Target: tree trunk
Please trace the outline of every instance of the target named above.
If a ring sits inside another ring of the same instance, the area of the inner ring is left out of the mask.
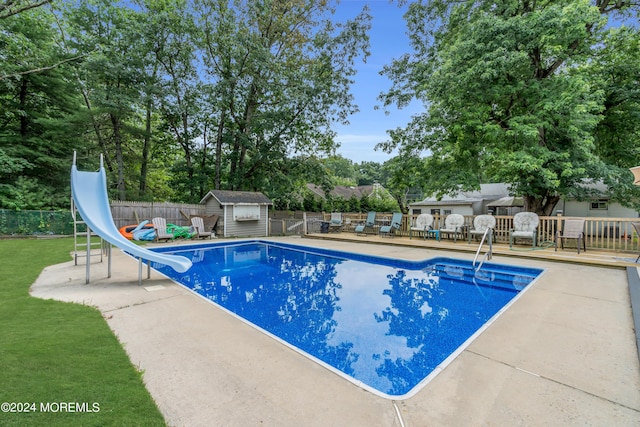
[[[206,170],[207,162],[207,157],[208,135],[208,123],[205,122],[203,132],[203,143],[200,163],[199,167],[201,172],[200,176],[203,176],[204,171]],[[199,195],[199,199],[202,200],[207,191],[208,191],[205,186],[207,181],[203,179],[199,179],[199,187],[200,191]]]
[[[139,183],[139,196],[142,197],[146,194],[146,185],[148,172],[149,154],[149,149],[151,142],[151,111],[152,107],[151,102],[151,98],[146,102],[145,135],[143,140],[142,155]]]
[[[119,196],[119,200],[126,200],[126,191],[124,175],[124,164],[122,148],[121,124],[118,116],[110,114],[114,135],[114,143],[116,151],[116,160],[118,172],[117,187],[118,192]]]
[[[27,108],[26,105],[26,100],[28,92],[28,80],[24,77],[22,77],[21,80],[19,99],[20,109],[25,112]],[[20,136],[24,138],[27,134],[28,125],[29,121],[28,114],[20,114]]]
[[[224,124],[226,116],[226,112],[224,110],[221,115],[217,133],[215,155],[215,172],[214,187],[216,190],[220,190],[221,182],[222,152],[223,138],[223,134],[225,126]]]
[[[550,216],[554,209],[560,199],[560,196],[555,195],[553,196],[524,196],[524,209],[529,212],[533,212],[541,216]]]
[[[113,172],[113,167],[110,156],[108,154],[106,143],[103,137],[101,132],[100,125],[96,120],[94,116],[91,102],[88,94],[83,83],[77,75],[76,77],[77,81],[90,117],[91,121],[100,149],[103,154],[106,167],[109,172]]]

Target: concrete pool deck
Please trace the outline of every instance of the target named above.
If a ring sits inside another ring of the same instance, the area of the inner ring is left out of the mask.
[[[138,263],[115,248],[112,254],[112,278],[107,278],[107,262],[91,264],[91,284],[85,285],[85,264],[75,266],[73,261],[46,268],[31,289],[33,296],[80,303],[97,307],[125,348],[133,364],[144,372],[144,382],[170,426],[418,426],[553,425],[640,426],[640,365],[633,322],[626,270],[495,255],[493,262],[544,268],[545,274],[437,376],[412,398],[400,401],[387,400],[366,391],[267,336],[154,271],[138,286]],[[288,237],[267,239],[415,261],[440,255],[473,260],[474,253],[447,252],[434,249]]]

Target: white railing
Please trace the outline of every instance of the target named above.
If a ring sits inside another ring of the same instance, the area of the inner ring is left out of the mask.
[[[631,224],[640,221],[640,218],[616,218],[594,217],[580,217],[586,219],[586,244],[588,249],[611,250],[626,252],[640,252],[640,238]],[[541,243],[548,242],[553,242],[557,231],[561,226],[564,219],[569,217],[559,216],[541,216],[539,226],[537,230],[537,241]],[[513,216],[496,215],[496,224],[492,238],[494,243],[509,243],[509,231],[513,226]],[[356,224],[366,221],[367,213],[343,213],[342,217],[345,224],[343,232],[353,231]],[[401,228],[396,232],[396,236],[409,236],[410,224],[414,223],[418,214],[404,215]],[[433,230],[443,227],[445,215],[435,214],[434,219]],[[391,218],[392,212],[379,212],[376,216],[376,221],[383,222]],[[465,216],[465,224],[470,227],[473,223],[474,215]],[[330,220],[330,213],[324,213],[325,220]]]

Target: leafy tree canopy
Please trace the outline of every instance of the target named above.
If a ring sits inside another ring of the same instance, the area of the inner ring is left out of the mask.
[[[69,206],[68,170],[72,152],[77,149],[80,167],[90,169],[103,153],[112,197],[122,199],[197,202],[210,188],[262,191],[286,209],[300,202],[306,181],[327,187],[332,183],[319,158],[335,151],[333,124],[344,123],[358,108],[350,91],[356,72],[355,64],[369,56],[370,16],[366,5],[355,18],[342,22],[332,19],[337,1],[275,0],[130,1],[84,0],[54,3],[45,0],[0,0],[0,199],[0,207],[19,209]]]
[[[412,2],[406,15],[413,51],[389,64],[384,71],[394,82],[391,90],[380,96],[385,105],[405,105],[414,97],[424,102],[427,111],[416,116],[406,128],[390,131],[391,141],[380,145],[388,151],[398,146],[402,156],[415,156],[426,150],[430,153],[421,172],[426,191],[442,194],[476,186],[481,182],[498,181],[509,183],[513,192],[524,196],[527,210],[549,215],[562,195],[585,196],[584,180],[603,180],[620,194],[639,193],[624,183],[631,178],[624,168],[639,161],[637,149],[640,124],[637,120],[638,109],[638,28],[606,26],[610,15],[618,18],[638,13],[639,3],[632,1],[593,1],[583,0],[536,2],[523,0],[483,1],[457,1],[434,0]],[[620,134],[614,127],[619,120],[626,123]],[[627,154],[627,161],[620,161],[619,154]]]

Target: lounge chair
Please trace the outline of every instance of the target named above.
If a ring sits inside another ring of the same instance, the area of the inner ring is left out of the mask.
[[[464,238],[464,224],[465,220],[463,215],[457,214],[449,214],[445,219],[444,228],[438,229],[440,237],[445,234],[449,237],[453,234],[454,242],[458,240],[457,239],[458,235]]]
[[[207,236],[210,240],[212,236],[212,232],[205,231],[204,222],[202,218],[200,217],[192,217],[191,220],[192,225],[195,229],[196,233],[194,237],[201,238],[207,238]]]
[[[516,240],[517,239],[527,239],[532,241],[532,245],[535,249],[537,242],[537,231],[539,223],[539,218],[537,214],[533,212],[519,212],[514,215],[513,222],[513,227],[509,231],[509,244],[511,248]]]
[[[162,240],[168,241],[174,239],[174,235],[167,232],[167,227],[165,218],[160,217],[152,218],[153,227],[155,231],[155,241],[158,242]]]
[[[431,214],[424,213],[419,215],[416,219],[414,224],[410,227],[409,231],[410,239],[411,239],[414,232],[418,234],[422,233],[423,239],[426,239],[427,232],[432,229],[434,218]]]
[[[343,224],[342,213],[337,213],[337,212],[331,214],[331,219],[329,225],[329,231],[331,231],[338,232],[342,230]]]
[[[471,243],[473,236],[483,236],[490,228],[490,238],[492,238],[492,234],[496,224],[496,218],[492,215],[479,215],[474,218],[473,224],[473,228],[469,230],[468,237],[469,235],[469,243]]]
[[[399,212],[393,214],[391,221],[389,225],[381,226],[379,230],[379,233],[382,237],[395,235],[395,232],[400,229],[402,221],[403,214]]]
[[[369,229],[373,229],[375,224],[376,211],[370,211],[367,215],[366,221],[363,223],[356,225],[355,230],[356,235],[365,234],[366,236],[366,230]]]
[[[579,253],[581,245],[586,253],[585,228],[585,219],[565,219],[562,231],[558,230],[556,233],[555,242],[555,251],[557,251],[558,241],[560,241],[561,248],[564,249],[564,240],[569,239],[575,239],[577,242],[577,253]]]

